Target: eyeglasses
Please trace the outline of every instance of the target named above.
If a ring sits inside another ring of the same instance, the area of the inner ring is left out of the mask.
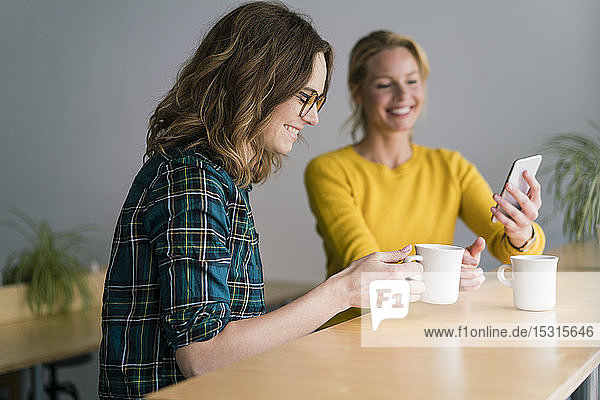
[[[316,91],[312,92],[313,93],[309,95],[301,91],[298,93],[304,98],[302,107],[298,116],[302,117],[306,116],[313,106],[316,105],[318,111],[320,111],[326,100],[325,94],[322,94],[320,97]]]

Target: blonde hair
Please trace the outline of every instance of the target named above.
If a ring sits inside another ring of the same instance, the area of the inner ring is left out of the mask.
[[[272,117],[275,107],[292,97],[306,85],[312,74],[314,59],[319,52],[324,53],[327,70],[325,93],[329,86],[333,60],[333,53],[330,44],[319,36],[306,17],[290,10],[280,2],[253,2],[242,5],[221,18],[207,34],[196,51],[179,72],[174,86],[159,104],[150,118],[145,156],[150,157],[174,146],[196,149],[224,168],[238,186],[242,187],[265,180],[270,174],[280,168],[284,156],[263,150],[263,133]]]
[[[355,133],[361,128],[365,132],[367,122],[362,108],[354,99],[363,82],[367,75],[367,64],[370,59],[381,51],[397,47],[404,47],[412,54],[416,61],[418,66],[421,79],[424,85],[429,74],[429,63],[425,52],[419,44],[411,38],[388,31],[381,30],[372,32],[358,41],[353,48],[351,52],[349,66],[348,82],[351,98],[352,113],[347,122],[351,125],[350,132],[354,141],[358,141]]]

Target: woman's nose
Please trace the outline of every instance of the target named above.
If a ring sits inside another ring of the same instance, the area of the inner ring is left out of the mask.
[[[317,108],[316,106],[312,106],[309,111],[302,119],[307,123],[312,126],[314,126],[318,124],[319,120]]]
[[[395,87],[394,95],[395,99],[402,101],[405,94],[405,93],[404,89],[399,85]]]

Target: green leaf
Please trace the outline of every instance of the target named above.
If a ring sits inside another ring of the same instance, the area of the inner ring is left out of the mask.
[[[22,282],[30,284],[27,293],[27,301],[33,313],[41,316],[65,312],[70,309],[77,293],[81,296],[84,307],[89,308],[93,297],[85,276],[83,267],[76,257],[87,251],[89,239],[84,236],[83,232],[91,229],[93,225],[83,225],[75,229],[58,231],[54,231],[46,220],[35,221],[24,213],[16,209],[12,209],[11,213],[17,217],[17,221],[0,221],[0,226],[12,229],[23,235],[29,241],[29,247],[13,252],[7,257],[2,276],[3,284]]]
[[[591,135],[575,132],[556,135],[545,141],[539,151],[556,157],[554,164],[545,167],[540,171],[542,175],[551,174],[548,190],[553,196],[556,205],[563,213],[563,232],[569,239],[580,240],[587,240],[597,234],[596,227],[600,222],[600,124],[589,120],[590,125],[596,132]]]

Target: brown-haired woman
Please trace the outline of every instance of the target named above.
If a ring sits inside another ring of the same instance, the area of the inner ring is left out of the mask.
[[[486,279],[481,268],[477,268],[486,238],[491,253],[505,264],[513,254],[539,254],[544,250],[545,240],[543,230],[535,223],[541,203],[539,183],[531,176],[524,176],[531,188],[527,195],[514,188],[506,188],[520,202],[520,210],[493,194],[478,170],[457,152],[444,149],[432,149],[412,143],[413,128],[425,102],[425,85],[429,72],[429,64],[424,50],[411,38],[386,31],[375,31],[359,40],[351,52],[348,82],[354,109],[351,119],[351,131],[355,142],[357,131],[363,130],[364,136],[352,145],[320,156],[310,162],[304,175],[310,202],[327,254],[327,272],[330,277],[350,262],[374,251],[385,251],[400,243],[435,243],[452,244],[456,221],[460,217],[472,231],[481,236],[465,252],[460,284],[462,290],[476,290]],[[509,213],[508,217],[494,207],[496,200]],[[490,209],[502,224],[491,223]],[[353,313],[336,318],[337,323]]]
[[[395,264],[410,252],[410,246],[398,251],[373,254],[359,260],[297,300],[273,312],[265,314],[262,267],[249,199],[251,184],[263,181],[280,165],[282,156],[288,153],[303,128],[318,124],[318,111],[324,103],[332,68],[332,48],[316,32],[307,20],[279,3],[254,2],[240,6],[222,18],[208,33],[193,56],[182,69],[175,84],[151,116],[147,144],[147,160],[135,178],[117,222],[103,299],[99,392],[100,398],[138,398],[149,392],[236,361],[311,332],[339,311],[360,305],[369,295],[360,283],[361,272],[380,272],[384,278],[397,279],[420,274],[422,267],[417,263]],[[411,291],[415,297],[425,289],[421,281],[411,281]]]

